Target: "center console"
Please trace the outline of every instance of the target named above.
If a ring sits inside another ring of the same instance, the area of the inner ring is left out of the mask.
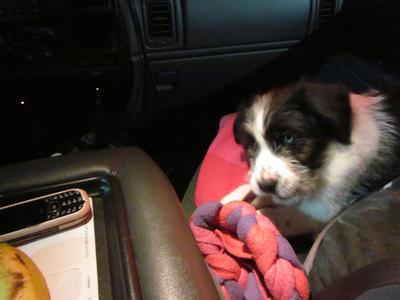
[[[136,148],[120,148],[118,149],[84,153],[21,163],[0,168],[0,207],[26,199],[72,188],[79,188],[87,191],[93,201],[95,240],[96,244],[99,294],[99,299],[202,299],[221,299],[209,273],[186,221],[178,199],[169,181],[147,154]]]

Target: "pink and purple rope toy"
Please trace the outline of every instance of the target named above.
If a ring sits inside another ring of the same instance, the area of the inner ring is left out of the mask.
[[[301,300],[309,299],[310,290],[308,280],[298,259],[293,249],[289,243],[279,232],[273,223],[265,216],[257,214],[255,208],[248,203],[241,201],[234,201],[224,205],[217,201],[212,201],[199,206],[192,215],[190,225],[198,245],[213,276],[220,286],[225,298],[234,300],[239,299],[253,300],[258,299]]]

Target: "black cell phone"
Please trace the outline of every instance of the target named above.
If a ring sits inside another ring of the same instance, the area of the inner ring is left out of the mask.
[[[83,189],[69,189],[60,192],[38,197],[2,207],[0,207],[0,242],[6,242],[12,244],[18,244],[69,228],[83,224],[90,220],[92,214],[89,195]]]

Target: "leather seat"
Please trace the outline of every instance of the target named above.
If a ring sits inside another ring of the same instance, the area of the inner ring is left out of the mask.
[[[356,299],[349,296],[360,295],[371,289],[386,286],[400,285],[400,179],[396,179],[390,188],[375,192],[351,206],[344,212],[329,230],[319,248],[317,256],[312,269],[309,275],[312,291],[325,296],[319,299],[326,299],[327,291],[343,294],[349,293],[346,297],[339,297],[334,299]],[[400,290],[398,290],[396,299],[400,299]],[[384,297],[374,299],[388,299]]]
[[[319,81],[331,83],[342,83],[354,93],[362,93],[372,89],[383,91],[400,85],[399,79],[400,73],[394,73],[393,68],[389,69],[383,62],[368,62],[358,57],[346,54],[332,56],[325,64],[321,66],[314,76],[315,79]]]

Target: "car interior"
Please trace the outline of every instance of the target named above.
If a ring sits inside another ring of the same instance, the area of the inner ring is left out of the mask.
[[[221,299],[221,295],[210,274],[189,228],[188,221],[194,209],[193,197],[199,167],[224,115],[235,112],[240,104],[253,95],[305,78],[317,81],[342,84],[355,93],[391,89],[400,83],[400,4],[394,0],[255,0],[251,1],[227,0],[206,1],[190,0],[0,0],[0,86],[1,98],[0,121],[0,206],[71,188],[82,188],[92,196],[95,225],[99,299]],[[396,180],[389,190],[375,192],[347,210],[340,221],[332,227],[322,243],[309,277],[312,299],[400,299],[400,202]],[[301,258],[313,244],[313,234],[305,232],[287,238]]]

